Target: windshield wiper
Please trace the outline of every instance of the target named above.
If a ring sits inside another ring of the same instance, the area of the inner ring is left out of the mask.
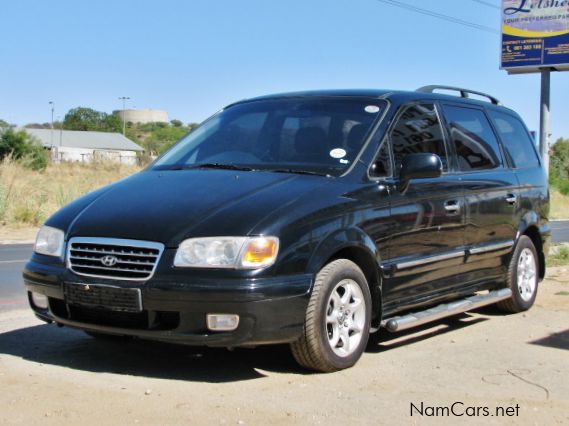
[[[251,171],[256,170],[250,167],[233,165],[234,164],[210,163],[200,163],[202,164],[180,165],[175,165],[168,169],[171,170],[180,170],[203,169],[218,169],[231,170],[247,171]]]
[[[214,163],[202,163],[200,164],[194,164],[174,165],[168,168],[168,170],[182,170],[205,169],[221,169],[228,170],[251,171],[266,171],[278,173],[288,173],[310,175],[327,177],[331,177],[331,175],[324,173],[299,169],[285,168],[273,169],[269,168],[265,169],[266,168],[259,169],[246,166],[240,166],[232,164]]]
[[[265,169],[268,171],[278,173],[290,173],[307,175],[311,175],[327,177],[332,177],[329,174],[312,171],[297,169]]]

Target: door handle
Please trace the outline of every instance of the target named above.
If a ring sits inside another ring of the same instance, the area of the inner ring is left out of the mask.
[[[458,213],[460,210],[460,205],[456,200],[453,200],[445,202],[444,206],[445,210],[449,213]]]
[[[505,199],[507,203],[511,205],[515,205],[517,201],[517,196],[513,194],[508,194]]]

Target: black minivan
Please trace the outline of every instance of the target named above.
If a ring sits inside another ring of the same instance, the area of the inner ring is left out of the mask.
[[[227,107],[204,122],[142,172],[81,197],[54,214],[39,231],[33,255],[23,273],[31,307],[41,320],[80,329],[96,337],[125,336],[195,345],[232,347],[289,342],[294,356],[303,367],[320,371],[333,371],[353,366],[364,351],[370,333],[383,329],[394,332],[495,302],[507,313],[528,310],[535,301],[539,281],[545,276],[545,258],[550,241],[548,184],[539,155],[521,118],[489,95],[458,88],[429,85],[416,91],[342,90],[280,94],[240,101]]]

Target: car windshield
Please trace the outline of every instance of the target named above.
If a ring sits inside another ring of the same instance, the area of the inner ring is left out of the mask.
[[[251,101],[235,104],[215,115],[186,136],[154,163],[152,170],[176,170],[196,168],[216,168],[254,170],[267,170],[277,172],[314,174],[339,176],[354,162],[362,148],[365,140],[373,125],[380,116],[385,104],[381,100],[369,98],[336,98],[287,98]]]

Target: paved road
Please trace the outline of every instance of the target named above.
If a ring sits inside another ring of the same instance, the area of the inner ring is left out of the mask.
[[[22,268],[32,252],[32,245],[24,244],[20,245],[0,245],[0,311],[27,306],[27,301],[23,286],[21,275]],[[553,242],[557,243],[562,242],[569,242],[569,221],[557,221],[551,223],[553,234]]]
[[[554,243],[569,242],[569,221],[556,221],[550,223],[552,231],[552,238]]]
[[[25,264],[30,257],[32,252],[32,245],[26,244],[20,245],[0,245],[0,311],[19,308],[27,305],[27,300],[23,285],[22,276],[22,270]]]

